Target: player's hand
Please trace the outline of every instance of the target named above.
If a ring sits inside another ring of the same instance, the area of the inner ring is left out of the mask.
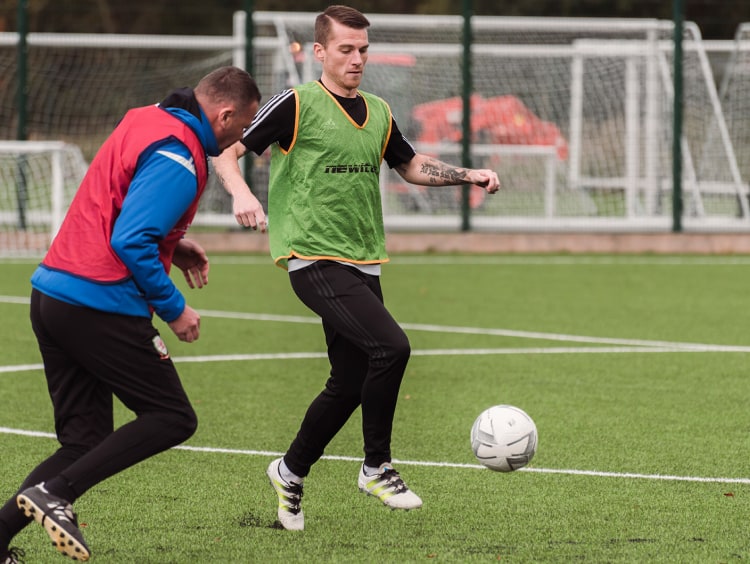
[[[194,310],[190,306],[186,305],[182,313],[179,317],[168,324],[179,340],[190,343],[198,339],[200,332],[200,315]]]
[[[496,172],[488,169],[477,169],[471,171],[470,179],[472,183],[485,189],[487,193],[493,194],[499,190],[500,186],[500,182]]]
[[[182,271],[189,288],[201,288],[208,283],[209,262],[206,254],[202,247],[196,242],[189,239],[182,239],[178,242],[173,255],[172,263]]]
[[[267,231],[267,221],[266,216],[261,204],[254,194],[248,190],[244,190],[233,195],[233,213],[238,224],[263,232]]]

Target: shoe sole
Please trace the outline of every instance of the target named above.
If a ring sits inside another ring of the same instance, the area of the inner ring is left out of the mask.
[[[32,518],[38,523],[44,527],[52,542],[57,551],[73,560],[80,561],[86,561],[90,558],[90,553],[88,549],[76,539],[70,535],[60,526],[50,518],[46,516],[43,509],[27,496],[20,494],[17,499],[17,504],[20,510],[28,517]]]

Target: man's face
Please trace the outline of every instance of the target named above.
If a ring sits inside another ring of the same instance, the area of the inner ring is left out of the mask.
[[[368,55],[368,34],[366,29],[353,29],[345,26],[333,20],[327,46],[315,42],[314,51],[317,59],[321,61],[323,68],[322,76],[324,84],[333,92],[341,96],[354,96],[361,82]]]
[[[221,127],[215,132],[219,149],[222,150],[232,145],[241,139],[245,130],[249,127],[256,114],[259,107],[259,103],[255,101],[245,108],[233,108],[222,114],[221,121]]]

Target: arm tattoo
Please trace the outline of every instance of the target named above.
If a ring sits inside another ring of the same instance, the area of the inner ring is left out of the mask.
[[[455,185],[465,183],[467,169],[455,167],[434,159],[427,159],[421,166],[421,172],[429,177],[429,183],[433,185]]]

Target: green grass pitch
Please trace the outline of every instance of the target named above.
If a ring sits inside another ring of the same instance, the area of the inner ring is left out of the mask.
[[[183,288],[190,304],[202,312],[202,337],[194,344],[179,343],[164,324],[158,323],[200,419],[197,434],[179,448],[163,453],[96,486],[75,504],[95,563],[397,562],[730,562],[750,559],[750,379],[749,258],[680,256],[396,256],[382,271],[386,304],[408,333],[414,351],[402,385],[393,438],[393,452],[403,478],[425,501],[422,510],[395,513],[358,491],[356,480],[362,450],[359,411],[334,440],[305,483],[305,532],[274,529],[276,499],[264,473],[269,461],[287,448],[308,404],[324,384],[328,370],[320,322],[294,297],[285,274],[265,256],[213,256],[209,285],[200,291]],[[50,405],[28,316],[29,279],[34,261],[0,261],[0,337],[0,499],[8,499],[32,467],[55,449]],[[539,450],[529,467],[507,475],[480,468],[470,451],[469,432],[475,417],[486,407],[502,402],[519,406],[533,416],[539,431]],[[25,549],[27,562],[63,562],[36,524],[19,535],[13,543]],[[118,404],[118,424],[133,416]]]

